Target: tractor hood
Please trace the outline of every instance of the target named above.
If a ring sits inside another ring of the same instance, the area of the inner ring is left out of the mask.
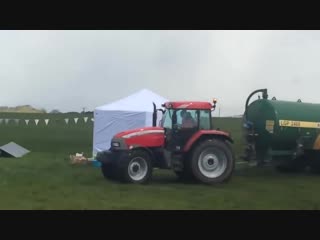
[[[131,138],[136,136],[140,136],[148,134],[162,133],[162,134],[164,133],[164,129],[160,127],[144,127],[146,128],[141,128],[133,129],[121,132],[115,135],[115,138]]]
[[[164,143],[164,129],[160,127],[144,127],[146,128],[141,128],[124,131],[119,133],[115,135],[112,141],[113,142],[120,142],[125,143],[126,146],[123,148],[130,148],[131,146],[136,147],[142,146],[145,147],[162,147]]]

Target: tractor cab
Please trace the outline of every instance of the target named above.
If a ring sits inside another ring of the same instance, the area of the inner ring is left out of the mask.
[[[216,103],[217,102],[214,98],[213,105],[208,102],[167,102],[161,106],[166,110],[162,110],[163,116],[159,124],[164,129],[165,139],[165,149],[171,152],[183,152],[188,142],[197,132],[205,130],[209,130],[213,129],[211,120],[212,118],[211,112],[215,109]]]

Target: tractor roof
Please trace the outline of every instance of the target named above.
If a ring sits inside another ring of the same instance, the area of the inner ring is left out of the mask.
[[[195,109],[208,110],[212,109],[213,105],[209,102],[190,101],[173,101],[171,102],[167,102],[163,104],[163,107],[174,109]]]

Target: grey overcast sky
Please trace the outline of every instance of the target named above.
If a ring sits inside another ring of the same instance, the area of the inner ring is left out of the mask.
[[[268,88],[270,97],[276,96],[278,99],[295,101],[299,98],[306,102],[320,102],[320,31],[151,31],[91,31],[0,31],[0,77],[2,85],[0,106],[13,106],[29,104],[36,107],[44,108],[49,111],[56,108],[62,111],[81,111],[83,106],[88,110],[126,96],[143,88],[147,88],[171,100],[198,100],[211,101],[213,97],[217,98],[222,115],[234,115],[243,113],[246,98],[251,91],[261,88]]]

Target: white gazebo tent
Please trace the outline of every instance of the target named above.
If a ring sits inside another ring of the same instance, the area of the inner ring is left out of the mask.
[[[153,101],[158,108],[165,102],[169,100],[147,89],[143,89],[131,95],[112,103],[95,108],[94,113],[94,123],[93,146],[93,155],[95,156],[99,151],[108,150],[111,145],[111,140],[114,135],[122,131],[149,126],[152,126],[153,110]],[[158,123],[162,112],[158,111]]]

